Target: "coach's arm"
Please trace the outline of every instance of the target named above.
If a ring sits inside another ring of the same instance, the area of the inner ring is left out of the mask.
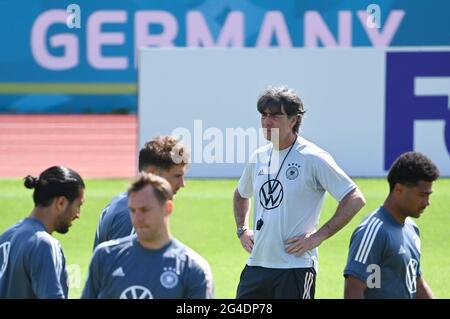
[[[250,200],[241,196],[237,188],[234,193],[233,201],[234,211],[234,215],[236,223],[237,228],[245,226],[248,227],[250,204]],[[248,229],[242,233],[242,234],[239,238],[243,247],[247,252],[251,253],[253,246],[253,241],[254,235],[252,230]]]
[[[286,252],[300,256],[306,252],[318,246],[326,239],[332,236],[350,222],[350,221],[365,204],[365,198],[358,188],[356,188],[350,192],[340,201],[335,213],[317,232],[302,235],[293,237],[285,241],[286,248]]]

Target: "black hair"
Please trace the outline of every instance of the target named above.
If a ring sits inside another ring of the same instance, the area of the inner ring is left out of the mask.
[[[399,156],[392,165],[388,174],[388,180],[391,193],[396,183],[403,184],[409,186],[416,186],[421,181],[432,182],[438,179],[440,173],[435,164],[426,156],[418,152],[406,152]]]
[[[55,197],[63,196],[67,198],[70,203],[80,196],[80,190],[85,188],[84,182],[80,175],[72,169],[60,166],[54,166],[47,169],[40,174],[39,177],[34,177],[29,175],[24,178],[24,184],[26,188],[34,189],[33,198],[35,206],[46,207],[50,205]]]

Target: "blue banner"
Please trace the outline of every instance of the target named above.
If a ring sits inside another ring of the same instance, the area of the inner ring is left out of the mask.
[[[23,113],[71,113],[136,112],[136,102],[137,48],[146,46],[155,47],[385,47],[412,46],[450,46],[450,18],[450,1],[442,0],[427,1],[423,0],[398,1],[392,0],[375,1],[301,0],[266,1],[222,0],[115,0],[103,1],[81,0],[76,1],[54,0],[12,1],[0,1],[0,112]]]

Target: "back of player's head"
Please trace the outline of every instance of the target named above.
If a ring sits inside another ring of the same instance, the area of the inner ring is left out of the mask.
[[[47,169],[40,174],[39,177],[34,177],[29,175],[24,178],[24,184],[26,188],[34,189],[33,198],[35,206],[47,207],[51,204],[54,198],[62,196],[66,197],[70,203],[80,196],[80,190],[85,188],[84,182],[80,175],[72,169],[60,166],[54,166]]]
[[[293,130],[296,134],[299,130],[300,124],[305,111],[303,103],[297,94],[294,90],[286,86],[282,85],[283,86],[271,86],[266,89],[258,98],[257,104],[257,108],[260,113],[266,112],[268,110],[273,113],[281,113],[283,108],[288,116],[297,116],[298,120],[296,124],[293,128]]]
[[[139,153],[139,171],[144,171],[150,166],[154,166],[161,169],[169,169],[175,165],[186,165],[189,161],[190,154],[186,146],[181,143],[175,136],[159,136],[146,143]]]
[[[439,177],[439,171],[435,164],[426,156],[418,152],[407,152],[400,155],[391,166],[388,176],[388,180],[391,193],[396,183],[403,184],[409,186],[416,186],[420,181],[433,182]]]
[[[149,173],[141,172],[137,177],[131,184],[128,190],[128,195],[138,192],[145,188],[146,186],[151,185],[154,191],[154,193],[159,202],[162,204],[166,203],[168,200],[172,199],[173,195],[172,188],[167,180],[159,176]]]

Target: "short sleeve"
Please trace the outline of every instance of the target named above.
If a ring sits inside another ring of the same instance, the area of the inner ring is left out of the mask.
[[[330,193],[337,201],[341,201],[349,192],[357,188],[355,184],[341,168],[337,164],[329,153],[323,152],[318,155],[315,159],[315,177],[318,188],[322,188]]]
[[[346,267],[344,271],[344,276],[350,275],[359,279],[364,282],[366,282],[368,278],[380,264],[382,259],[387,238],[386,238],[384,230],[382,226],[383,222],[377,218],[372,218],[366,223],[358,227],[353,234],[351,239],[348,258]]]
[[[186,275],[186,283],[185,294],[184,298],[191,299],[210,299],[214,298],[214,285],[213,281],[212,274],[209,264],[204,259],[200,258],[196,258],[196,261],[190,263],[188,271]]]
[[[42,237],[38,237],[35,248],[30,251],[29,265],[32,288],[37,298],[42,299],[63,299],[67,298],[68,289],[67,282],[67,275],[65,267],[65,259],[61,248],[58,242],[54,238],[53,240]]]
[[[101,272],[99,271],[101,262],[100,258],[101,253],[100,246],[94,250],[94,253],[91,261],[89,267],[88,275],[85,286],[82,293],[81,299],[98,299],[101,287],[101,278],[100,276]]]
[[[244,169],[243,173],[240,178],[237,188],[241,197],[246,198],[251,198],[253,195],[253,180],[254,174],[253,174],[256,163],[249,161],[251,162],[247,163]]]

